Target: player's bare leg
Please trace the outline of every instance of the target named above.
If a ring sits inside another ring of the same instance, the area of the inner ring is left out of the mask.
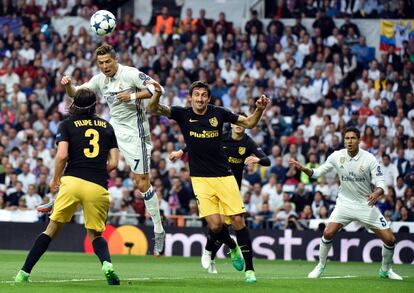
[[[149,174],[134,174],[134,179],[138,188],[143,196],[146,208],[150,214],[154,225],[154,250],[153,252],[154,256],[159,256],[163,253],[164,249],[165,241],[165,232],[162,223],[159,206],[158,198],[153,188],[150,183]]]
[[[390,228],[381,230],[377,229],[373,229],[376,235],[383,241],[382,254],[382,264],[378,275],[382,278],[387,278],[395,280],[402,280],[403,278],[397,274],[392,270],[392,261],[394,252],[395,244],[395,238]]]
[[[15,278],[15,283],[22,283],[30,281],[29,277],[32,270],[41,257],[47,250],[49,245],[53,238],[57,236],[59,232],[63,227],[65,223],[54,222],[56,221],[51,220],[48,225],[45,231],[40,234],[36,239],[32,247],[27,256],[24,264],[22,268],[18,273]]]
[[[319,262],[317,266],[308,274],[308,278],[318,278],[324,273],[326,265],[328,253],[331,248],[333,238],[340,229],[342,229],[343,225],[338,223],[330,222],[329,222],[326,227],[324,231],[323,235],[321,239],[319,251]]]

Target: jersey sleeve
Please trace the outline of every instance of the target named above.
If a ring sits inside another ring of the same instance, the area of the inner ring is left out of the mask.
[[[67,128],[67,122],[64,120],[59,124],[58,131],[56,135],[56,145],[57,145],[62,141],[69,141],[69,132]]]
[[[181,121],[184,115],[185,108],[178,106],[174,106],[172,107],[171,108],[171,116],[170,118],[178,122]]]
[[[127,73],[128,76],[132,81],[135,87],[141,90],[146,90],[152,95],[154,92],[154,86],[149,83],[153,81],[153,79],[144,73],[135,68],[131,68]],[[162,94],[164,94],[164,89],[162,86]]]
[[[265,166],[270,166],[270,161],[266,154],[264,152],[261,147],[260,147],[249,137],[248,141],[249,151],[250,154],[254,154],[257,158],[261,159],[259,162],[260,165]]]
[[[82,88],[86,88],[90,89],[96,93],[97,94],[101,94],[100,90],[99,81],[99,76],[97,75],[95,75],[87,82],[79,86],[76,86],[75,88],[76,90]]]
[[[317,178],[324,175],[334,168],[335,166],[335,158],[337,154],[337,152],[335,152],[331,154],[324,163],[317,168],[316,169],[312,169],[313,171],[311,178]]]
[[[118,146],[116,136],[114,130],[112,126],[110,126],[110,144],[109,149],[118,148]]]
[[[216,107],[221,111],[223,119],[223,122],[227,122],[234,123],[237,121],[239,116],[236,114],[235,114],[229,110],[223,107]]]
[[[375,187],[379,187],[379,188],[383,189],[384,193],[386,190],[386,188],[384,176],[382,169],[380,165],[377,161],[374,156],[370,156],[370,170],[372,182],[373,183]]]

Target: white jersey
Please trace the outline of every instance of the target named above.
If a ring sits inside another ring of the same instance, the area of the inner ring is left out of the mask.
[[[152,94],[153,90],[153,86],[148,84],[152,79],[144,73],[135,68],[118,64],[118,69],[115,75],[111,79],[102,73],[93,76],[90,81],[80,86],[89,88],[95,92],[98,96],[103,97],[109,106],[110,112],[110,122],[113,126],[116,134],[128,134],[133,135],[138,131],[139,137],[144,137],[149,135],[149,123],[145,112],[144,101],[142,100],[133,100],[129,102],[121,102],[117,100],[116,95],[121,92],[135,93],[138,90],[147,90]]]
[[[312,177],[316,178],[325,174],[334,168],[338,174],[341,182],[338,193],[337,203],[350,204],[355,204],[368,206],[367,196],[372,193],[371,183],[373,183],[375,187],[381,187],[384,191],[386,190],[383,172],[382,171],[380,165],[372,154],[364,150],[360,149],[357,155],[353,157],[349,156],[346,149],[342,149],[333,153],[327,158],[326,162],[316,169],[313,169],[313,173]]]

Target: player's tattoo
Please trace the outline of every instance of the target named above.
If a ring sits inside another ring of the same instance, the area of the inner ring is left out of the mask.
[[[169,107],[165,105],[160,104],[158,107],[157,114],[169,117],[171,116],[171,111],[170,107]]]

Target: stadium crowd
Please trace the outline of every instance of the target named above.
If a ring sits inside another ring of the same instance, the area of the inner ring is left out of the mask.
[[[198,79],[207,81],[212,86],[212,103],[250,114],[256,99],[263,93],[273,100],[258,126],[247,132],[271,159],[271,167],[250,167],[246,169],[241,192],[247,210],[250,225],[254,228],[307,229],[309,219],[327,219],[335,203],[339,180],[334,172],[314,181],[287,164],[292,157],[309,167],[317,167],[334,151],[343,147],[343,132],[347,126],[356,126],[362,132],[361,147],[374,154],[381,163],[388,188],[377,204],[389,221],[414,221],[414,57],[408,38],[400,51],[392,45],[376,59],[370,54],[364,37],[348,12],[361,17],[408,17],[414,10],[403,8],[412,1],[310,1],[286,1],[295,5],[282,8],[295,13],[296,20],[294,26],[285,26],[278,13],[266,27],[253,10],[243,30],[227,20],[223,11],[217,19],[209,19],[203,9],[197,13],[188,8],[183,19],[169,15],[167,6],[155,17],[152,25],[147,27],[127,14],[118,22],[116,31],[104,40],[116,48],[121,64],[132,66],[160,81],[166,90],[162,103],[170,105],[188,105],[188,89],[191,82]],[[69,75],[75,84],[83,83],[98,71],[93,54],[99,42],[83,28],[77,34],[70,25],[65,34],[59,35],[51,25],[50,18],[58,16],[81,16],[88,19],[100,7],[92,1],[30,1],[26,4],[2,1],[0,5],[0,16],[21,19],[18,33],[12,31],[7,23],[3,24],[0,39],[0,209],[15,210],[33,209],[52,198],[48,185],[55,155],[55,136],[59,122],[67,115],[68,99],[60,82],[62,75]],[[153,115],[150,119],[153,144],[151,178],[160,200],[160,209],[170,223],[177,225],[177,215],[187,215],[187,225],[197,225],[197,207],[191,185],[186,157],[173,163],[167,159],[170,152],[184,147],[183,138],[176,123]],[[110,173],[109,186],[113,216],[108,219],[113,224],[151,223],[145,212],[144,202],[134,184],[128,167],[122,159],[117,170]],[[100,116],[109,120],[109,110],[101,98],[97,108]],[[310,32],[301,24],[302,17],[315,17]],[[362,5],[344,10],[333,5],[340,2]],[[331,16],[344,17],[345,23],[338,28]]]

